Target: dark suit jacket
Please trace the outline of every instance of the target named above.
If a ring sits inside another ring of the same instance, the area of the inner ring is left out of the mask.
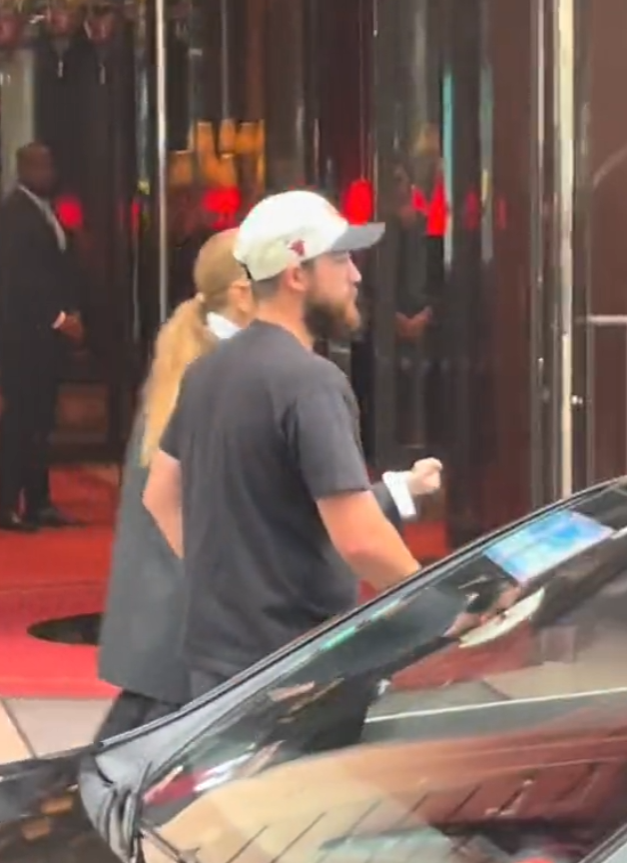
[[[79,310],[79,276],[69,244],[65,251],[60,248],[55,230],[39,207],[25,192],[17,188],[0,205],[0,356],[4,363],[15,361],[19,363],[51,359],[64,343],[63,337],[51,328],[61,311],[69,312]]]

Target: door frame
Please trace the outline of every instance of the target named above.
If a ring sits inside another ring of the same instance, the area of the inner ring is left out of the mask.
[[[579,85],[577,27],[579,0],[536,0],[536,60],[540,71],[535,98],[537,140],[533,142],[531,158],[534,205],[532,209],[533,260],[532,309],[530,363],[531,435],[531,486],[533,507],[537,507],[570,495],[580,483],[574,469],[576,423],[574,408],[578,406],[580,361],[575,321],[581,314],[581,292],[579,282],[582,248],[578,241],[581,227],[576,208],[579,168],[582,118],[576,112]]]

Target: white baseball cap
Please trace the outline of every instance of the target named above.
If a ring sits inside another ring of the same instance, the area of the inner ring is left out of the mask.
[[[288,268],[328,253],[354,252],[371,247],[381,239],[385,229],[384,223],[369,223],[361,225],[352,225],[321,195],[307,190],[294,190],[270,196],[255,205],[240,225],[234,249],[234,257],[245,267],[254,282],[269,279],[283,272]]]

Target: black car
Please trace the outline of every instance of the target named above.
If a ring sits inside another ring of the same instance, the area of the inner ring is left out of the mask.
[[[5,766],[0,776],[0,863],[114,863],[115,859],[167,863],[408,863],[423,861],[454,863],[577,863],[585,859],[627,858],[627,479],[590,489],[476,543],[271,658],[175,716],[95,748]]]

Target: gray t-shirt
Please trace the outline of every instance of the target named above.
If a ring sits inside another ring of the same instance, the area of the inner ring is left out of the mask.
[[[191,366],[183,381],[178,403],[162,442],[163,450],[180,461],[182,470],[185,568],[189,597],[184,633],[184,653],[191,666],[220,675],[234,675],[322,622],[353,607],[357,599],[357,580],[333,549],[314,501],[339,494],[371,488],[359,441],[356,401],[345,375],[331,362],[305,349],[288,331],[266,323],[257,322]]]

